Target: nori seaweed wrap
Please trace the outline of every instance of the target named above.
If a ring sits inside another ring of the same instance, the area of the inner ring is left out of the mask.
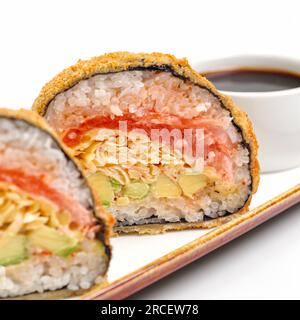
[[[185,59],[177,60],[174,56],[157,53],[149,54],[135,54],[124,52],[108,54],[85,61],[81,61],[62,72],[45,85],[32,108],[47,120],[78,160],[95,187],[102,202],[116,218],[115,232],[157,233],[163,231],[216,226],[247,210],[252,196],[256,192],[259,180],[259,168],[257,158],[257,143],[250,120],[229,98],[223,95],[206,79],[191,68]]]

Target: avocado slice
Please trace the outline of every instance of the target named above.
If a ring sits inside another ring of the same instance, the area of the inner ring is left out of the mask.
[[[148,193],[150,188],[146,183],[140,182],[131,182],[130,184],[126,185],[126,187],[124,189],[124,195],[130,197],[128,198],[137,199],[141,199],[145,197]]]
[[[157,180],[156,182],[151,185],[151,190],[154,196],[154,197],[159,198],[163,197],[168,198],[176,198],[180,197],[181,193],[182,193],[181,190],[177,184],[171,179],[165,175],[160,175]]]
[[[26,254],[26,237],[21,235],[8,235],[4,234],[4,235],[0,237],[0,264],[1,266],[5,266],[17,264],[21,262],[26,259],[27,255]]]
[[[116,192],[117,192],[121,191],[122,187],[122,184],[121,186],[120,182],[113,178],[110,178],[110,182],[113,190]]]
[[[191,197],[198,191],[206,186],[207,182],[207,178],[206,176],[202,174],[197,174],[199,175],[180,175],[178,179],[178,182],[183,192],[186,196]]]
[[[124,206],[129,204],[130,202],[130,201],[129,197],[125,196],[123,196],[116,199],[116,204],[120,206]]]
[[[94,188],[101,200],[103,205],[106,207],[110,206],[114,199],[114,191],[111,183],[108,177],[104,175],[99,172],[97,172],[88,177],[91,184]]]
[[[78,244],[76,239],[71,238],[59,231],[54,229],[47,226],[43,226],[31,232],[28,236],[30,245],[47,250],[54,254],[59,256],[66,257],[78,249]]]

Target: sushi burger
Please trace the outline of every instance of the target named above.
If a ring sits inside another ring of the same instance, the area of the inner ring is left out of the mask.
[[[13,297],[35,293],[46,298],[65,297],[81,290],[87,289],[96,283],[100,285],[105,282],[105,275],[110,261],[111,251],[108,238],[113,221],[95,199],[93,192],[83,174],[42,118],[32,112],[23,110],[19,111],[0,109],[0,298]],[[65,290],[53,294],[44,292],[55,291],[59,289]]]
[[[73,156],[78,160],[94,187],[100,200],[116,218],[115,232],[157,233],[162,231],[216,226],[247,210],[252,196],[256,192],[259,180],[257,154],[257,144],[251,123],[246,114],[236,107],[230,98],[224,96],[207,80],[191,68],[185,59],[177,60],[174,56],[157,53],[149,54],[135,54],[124,52],[117,52],[82,61],[63,71],[43,87],[32,108],[47,121],[70,149]]]

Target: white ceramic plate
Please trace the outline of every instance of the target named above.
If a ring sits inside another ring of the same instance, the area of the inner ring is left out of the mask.
[[[120,236],[112,239],[113,251],[113,257],[108,274],[109,287],[99,290],[95,289],[82,297],[84,299],[122,299],[128,296],[158,280],[200,257],[206,254],[230,241],[276,215],[282,212],[289,207],[300,201],[300,168],[296,168],[288,171],[262,175],[261,180],[257,194],[253,198],[249,213],[237,218],[222,226],[207,230],[192,230],[173,232],[156,235],[146,235],[142,236],[132,235]]]

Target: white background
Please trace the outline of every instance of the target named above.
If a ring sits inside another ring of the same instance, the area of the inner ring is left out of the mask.
[[[186,57],[192,62],[203,59],[241,53],[271,53],[290,56],[300,56],[300,13],[299,1],[258,0],[254,1],[175,0],[128,1],[124,0],[89,1],[65,0],[21,1],[10,0],[8,1],[0,0],[0,71],[1,105],[9,107],[29,107],[42,85],[60,71],[78,60],[116,50],[172,53],[180,57]]]
[[[138,1],[75,1],[37,1],[10,1],[0,1],[0,106],[15,108],[29,108],[37,95],[42,85],[62,69],[74,63],[80,58],[87,58],[107,52],[120,50],[149,52],[156,51],[172,53],[180,57],[187,57],[192,63],[202,59],[212,58],[241,53],[269,53],[288,56],[300,57],[300,13],[299,1],[231,1],[198,1],[170,1],[166,0]],[[135,298],[191,298],[195,299],[208,298],[300,298],[299,284],[300,280],[300,206],[270,222],[242,238],[136,295]]]

